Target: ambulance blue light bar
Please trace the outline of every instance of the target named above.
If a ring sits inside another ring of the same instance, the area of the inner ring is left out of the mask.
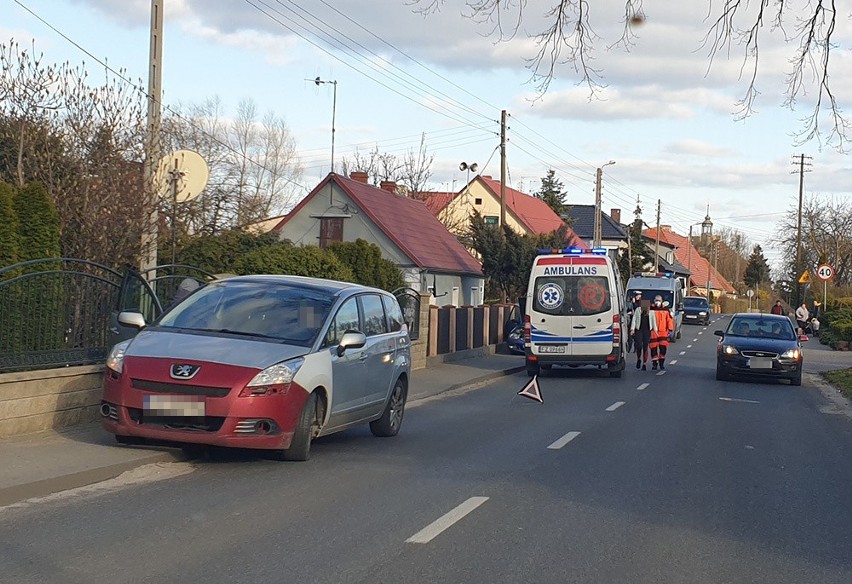
[[[606,248],[598,247],[599,248],[594,248],[590,251],[594,254],[602,255],[606,255],[607,254],[607,250]]]
[[[581,248],[574,247],[569,248],[559,249],[537,249],[537,255],[560,254],[579,255],[588,251]]]

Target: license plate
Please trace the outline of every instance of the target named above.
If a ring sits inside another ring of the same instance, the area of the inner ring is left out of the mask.
[[[205,416],[205,403],[203,397],[163,395],[146,395],[144,398],[143,408],[145,413],[151,416],[162,417],[201,417]]]
[[[749,369],[772,369],[772,359],[766,358],[750,358],[748,363]]]
[[[685,315],[685,318],[688,319],[695,319],[698,317],[695,315]]]
[[[559,346],[538,346],[539,353],[565,353],[566,348],[563,344]]]

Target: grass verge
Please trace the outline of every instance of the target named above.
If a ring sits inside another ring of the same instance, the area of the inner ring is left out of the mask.
[[[841,391],[842,394],[848,398],[852,399],[852,368],[847,369],[824,372],[821,375],[829,382]]]

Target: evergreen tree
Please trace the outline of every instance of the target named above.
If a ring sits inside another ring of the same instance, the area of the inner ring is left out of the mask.
[[[567,206],[565,202],[566,195],[563,183],[555,177],[555,170],[549,169],[546,176],[541,179],[541,189],[534,195],[538,198],[544,201],[555,213],[561,217],[566,211]]]
[[[751,287],[770,282],[770,269],[760,245],[755,245],[749,259],[743,278],[745,284]]]
[[[634,213],[636,218],[627,228],[629,243],[629,251],[626,249],[621,251],[618,261],[619,268],[623,279],[625,283],[634,273],[645,271],[650,263],[651,270],[656,270],[654,251],[650,248],[642,235],[642,228],[641,209],[638,205]]]
[[[18,241],[18,219],[14,207],[14,203],[15,187],[6,183],[0,181],[0,269],[7,266],[17,263],[19,250]]]
[[[33,182],[18,190],[13,199],[13,204],[18,220],[18,261],[24,261],[43,258],[53,258],[61,256],[59,218],[54,204],[43,183]]]

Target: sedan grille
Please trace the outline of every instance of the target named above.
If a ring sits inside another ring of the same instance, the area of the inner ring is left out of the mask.
[[[759,351],[751,350],[749,351],[745,350],[741,351],[742,355],[746,357],[766,358],[770,358],[774,359],[778,357],[778,353],[773,352]]]

